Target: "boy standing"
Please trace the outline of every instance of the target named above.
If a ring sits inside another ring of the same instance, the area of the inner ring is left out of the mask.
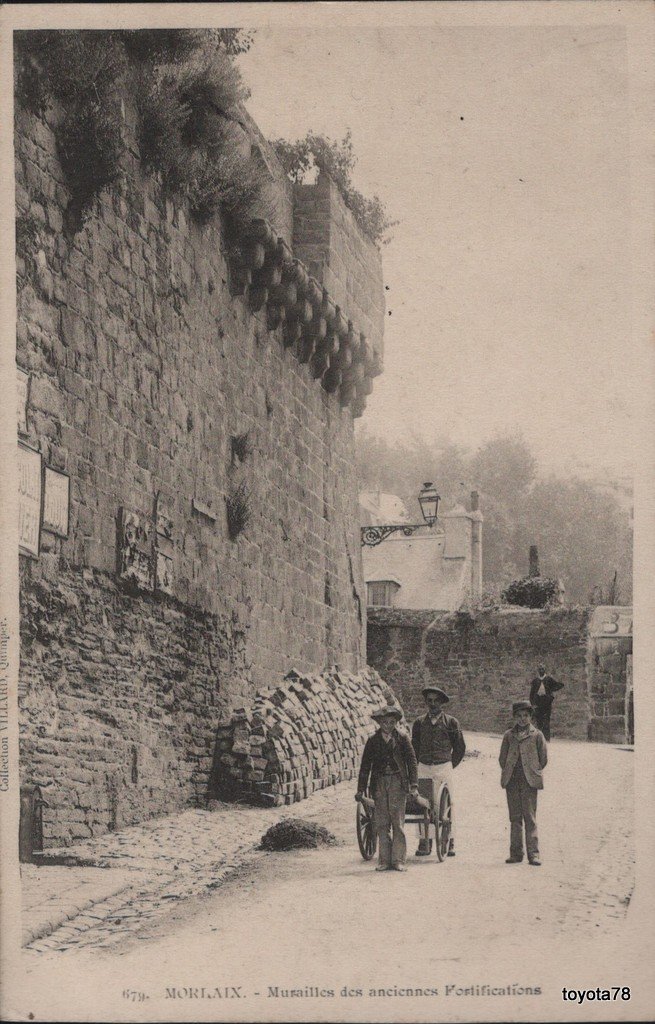
[[[532,707],[529,701],[519,700],[512,704],[514,724],[503,736],[499,758],[502,771],[501,786],[506,790],[511,829],[510,854],[505,863],[520,863],[523,859],[523,828],[525,824],[525,841],[529,863],[534,866],[541,866],[540,862],[536,816],[538,790],[543,788],[543,770],[547,763],[547,745],[543,735],[531,722]]]
[[[393,704],[381,708],[372,715],[379,727],[377,732],[367,740],[363,753],[359,775],[356,799],[361,799],[368,787],[374,802],[374,822],[379,844],[379,861],[376,871],[392,870],[406,871],[406,840],[404,830],[405,809],[408,792],[418,796],[417,777],[417,763],[413,748],[407,736],[396,728],[403,715],[402,711]]]

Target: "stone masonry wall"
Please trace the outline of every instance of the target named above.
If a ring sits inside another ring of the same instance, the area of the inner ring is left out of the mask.
[[[233,702],[248,697],[250,673],[246,661],[247,621],[237,621],[236,612],[215,616],[169,600],[163,601],[124,589],[104,573],[87,569],[53,572],[52,576],[25,581],[21,600],[23,694],[21,712],[21,755],[23,776],[41,784],[48,806],[43,810],[46,844],[51,847],[114,829],[205,799],[211,769],[216,724]]]
[[[385,306],[381,263],[376,257],[376,246],[358,230],[351,212],[345,205],[336,186],[326,174],[320,174],[315,185],[294,185],[294,251],[306,262],[312,273],[322,281],[335,302],[341,306],[368,338],[377,357],[382,361]]]
[[[249,693],[283,676],[292,665],[311,673],[333,663],[354,671],[363,663],[363,607],[352,411],[322,387],[261,312],[253,313],[246,296],[234,295],[220,220],[201,228],[190,221],[185,205],[166,200],[157,181],[141,171],[131,106],[125,101],[123,177],[99,201],[84,227],[72,237],[63,231],[68,192],[56,152],[52,112],[42,120],[18,108],[15,135],[17,226],[17,364],[29,377],[26,443],[41,452],[44,465],[70,475],[70,526],[67,538],[42,531],[39,559],[21,558],[22,622],[21,688],[23,779],[43,785],[51,808],[46,817],[46,842],[65,842],[201,798],[216,721]],[[153,553],[161,541],[167,571],[136,587],[118,576],[122,546],[132,530]],[[234,540],[229,537],[225,504],[242,486],[250,499],[250,522]],[[277,228],[291,245],[292,199],[277,170],[282,214]],[[260,138],[257,145],[269,163],[273,158]]]
[[[557,694],[552,715],[552,736],[586,740],[589,714],[586,675],[588,609],[556,609],[541,611],[508,611],[452,614],[375,608],[368,608],[367,662],[379,672],[393,689],[408,718],[413,719],[423,712],[422,687],[432,682],[440,686],[452,697],[447,710],[459,719],[464,729],[489,732],[503,732],[511,718],[511,704],[516,698],[528,698],[530,681],[536,674],[537,663],[543,662],[551,674],[565,684],[565,689]]]

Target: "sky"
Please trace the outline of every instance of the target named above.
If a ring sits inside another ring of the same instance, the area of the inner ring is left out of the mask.
[[[415,433],[429,441],[446,436],[472,450],[496,435],[521,432],[546,470],[602,469],[620,474],[629,469],[632,430],[629,289],[628,101],[624,28],[614,25],[432,26],[320,28],[279,26],[259,27],[251,51],[238,60],[252,96],[247,105],[266,137],[301,138],[309,129],[340,140],[350,128],[358,160],[353,184],[366,194],[378,194],[398,223],[382,253],[387,305],[384,372],[377,380],[358,428],[396,442]]]

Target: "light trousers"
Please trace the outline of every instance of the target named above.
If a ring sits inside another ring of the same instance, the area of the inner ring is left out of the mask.
[[[450,848],[454,847],[454,807],[453,784],[454,772],[451,761],[437,765],[426,765],[420,762],[418,764],[418,779],[432,779],[434,783],[434,796],[436,800],[440,785],[443,781],[448,785],[451,801],[451,837]],[[419,837],[422,839],[427,839],[429,835],[429,829],[424,825],[419,823]]]

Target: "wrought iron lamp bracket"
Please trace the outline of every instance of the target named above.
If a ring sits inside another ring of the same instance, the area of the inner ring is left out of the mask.
[[[373,525],[361,527],[361,542],[362,546],[375,546],[379,544],[392,534],[396,532],[400,532],[405,536],[409,537],[419,529],[427,527],[426,523],[418,524]]]

